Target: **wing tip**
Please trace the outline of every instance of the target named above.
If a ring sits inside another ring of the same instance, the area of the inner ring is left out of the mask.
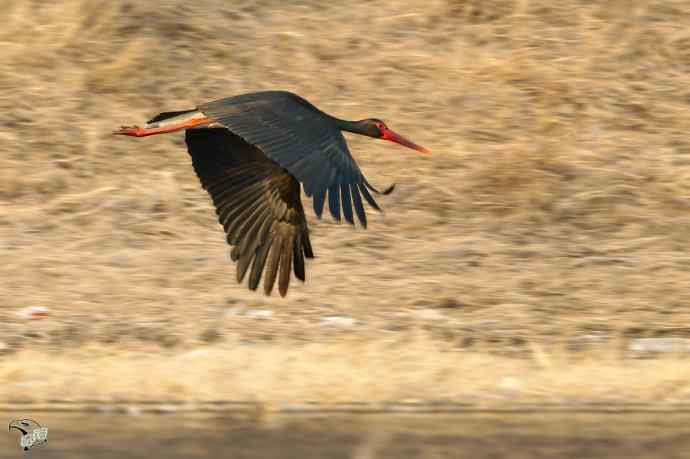
[[[394,190],[396,186],[396,183],[392,183],[390,186],[381,192],[382,195],[387,195],[391,194]]]

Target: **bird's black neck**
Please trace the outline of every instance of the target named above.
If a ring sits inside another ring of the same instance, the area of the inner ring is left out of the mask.
[[[350,132],[362,134],[362,127],[359,123],[359,121],[352,121],[340,119],[336,117],[332,116],[318,108],[305,99],[299,96],[292,94],[293,97],[300,103],[308,107],[315,112],[327,119],[335,126],[339,129]]]
[[[332,117],[335,122],[337,127],[341,130],[359,134],[365,134],[362,124],[358,121],[354,121],[344,120]]]
[[[368,135],[365,127],[361,121],[353,121],[345,120],[332,116],[316,107],[305,99],[293,94],[293,95],[299,103],[303,104],[327,119],[340,130],[364,135]]]

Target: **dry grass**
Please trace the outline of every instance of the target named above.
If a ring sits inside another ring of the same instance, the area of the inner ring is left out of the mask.
[[[16,360],[5,363],[0,372],[0,399],[4,403],[49,403],[53,401],[97,401],[104,404],[129,400],[174,402],[255,401],[270,408],[280,408],[286,402],[332,405],[356,402],[382,403],[391,402],[457,402],[483,407],[593,403],[615,405],[633,402],[657,406],[690,403],[690,369],[678,359],[634,360],[624,364],[612,354],[586,359],[574,364],[562,354],[545,359],[518,359],[451,350],[426,333],[413,333],[402,339],[396,336],[370,339],[354,338],[307,343],[302,345],[262,343],[249,345],[238,340],[182,352],[156,352],[154,348],[113,350],[102,346],[88,345],[57,358],[34,351],[21,351]]]
[[[686,1],[609,2],[522,0],[408,0],[355,2],[349,8],[317,1],[184,1],[132,2],[6,0],[0,12],[0,172],[1,334],[8,350],[97,346],[115,350],[152,342],[175,350],[207,341],[263,340],[282,346],[358,337],[376,340],[382,332],[405,338],[420,325],[441,342],[507,343],[509,348],[537,345],[546,348],[592,332],[614,337],[684,333],[689,317],[690,241],[690,7]],[[236,285],[221,232],[208,199],[194,176],[180,134],[135,140],[110,136],[113,127],[141,122],[159,111],[181,109],[223,96],[270,88],[293,90],[342,118],[381,117],[397,130],[435,151],[431,159],[370,139],[350,138],[352,152],[373,184],[399,183],[397,191],[380,201],[387,213],[373,215],[367,232],[309,216],[317,259],[308,265],[307,284],[293,283],[288,299],[267,298]],[[52,318],[27,325],[14,311],[31,304],[50,307]],[[272,309],[274,315],[265,319],[225,315],[227,306]],[[358,320],[355,326],[335,332],[322,325],[323,316],[347,316]],[[244,351],[227,353],[223,363],[233,369],[245,358]],[[358,351],[342,343],[337,354],[347,358]],[[470,354],[451,354],[460,369]],[[348,396],[367,386],[353,383]]]

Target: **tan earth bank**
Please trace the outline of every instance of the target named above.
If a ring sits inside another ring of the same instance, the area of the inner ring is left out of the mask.
[[[310,1],[54,1],[5,0],[0,12],[0,308],[0,400],[81,399],[335,401],[412,399],[561,401],[582,400],[669,402],[690,399],[687,338],[690,334],[690,10],[688,1],[406,0],[336,2]],[[263,89],[285,89],[299,93],[326,111],[343,118],[381,117],[393,129],[434,151],[430,158],[377,140],[347,136],[354,156],[373,185],[399,184],[393,194],[379,200],[386,213],[371,212],[368,230],[316,219],[306,199],[316,259],[308,264],[306,285],[293,280],[288,298],[268,297],[239,285],[209,199],[193,173],[181,133],[133,140],[109,134],[122,124],[138,124],[161,111],[183,109],[220,97]],[[32,305],[48,308],[48,316],[33,321],[19,314]]]

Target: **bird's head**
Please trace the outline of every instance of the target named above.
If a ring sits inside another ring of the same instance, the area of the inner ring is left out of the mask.
[[[430,155],[430,151],[421,146],[416,144],[390,129],[382,120],[374,118],[369,118],[357,122],[359,129],[359,133],[372,137],[387,140]]]
[[[19,430],[23,434],[21,435],[26,435],[30,430],[33,426],[31,425],[36,423],[28,419],[24,419],[22,420],[18,420],[12,421],[9,425],[8,430],[15,429]]]

